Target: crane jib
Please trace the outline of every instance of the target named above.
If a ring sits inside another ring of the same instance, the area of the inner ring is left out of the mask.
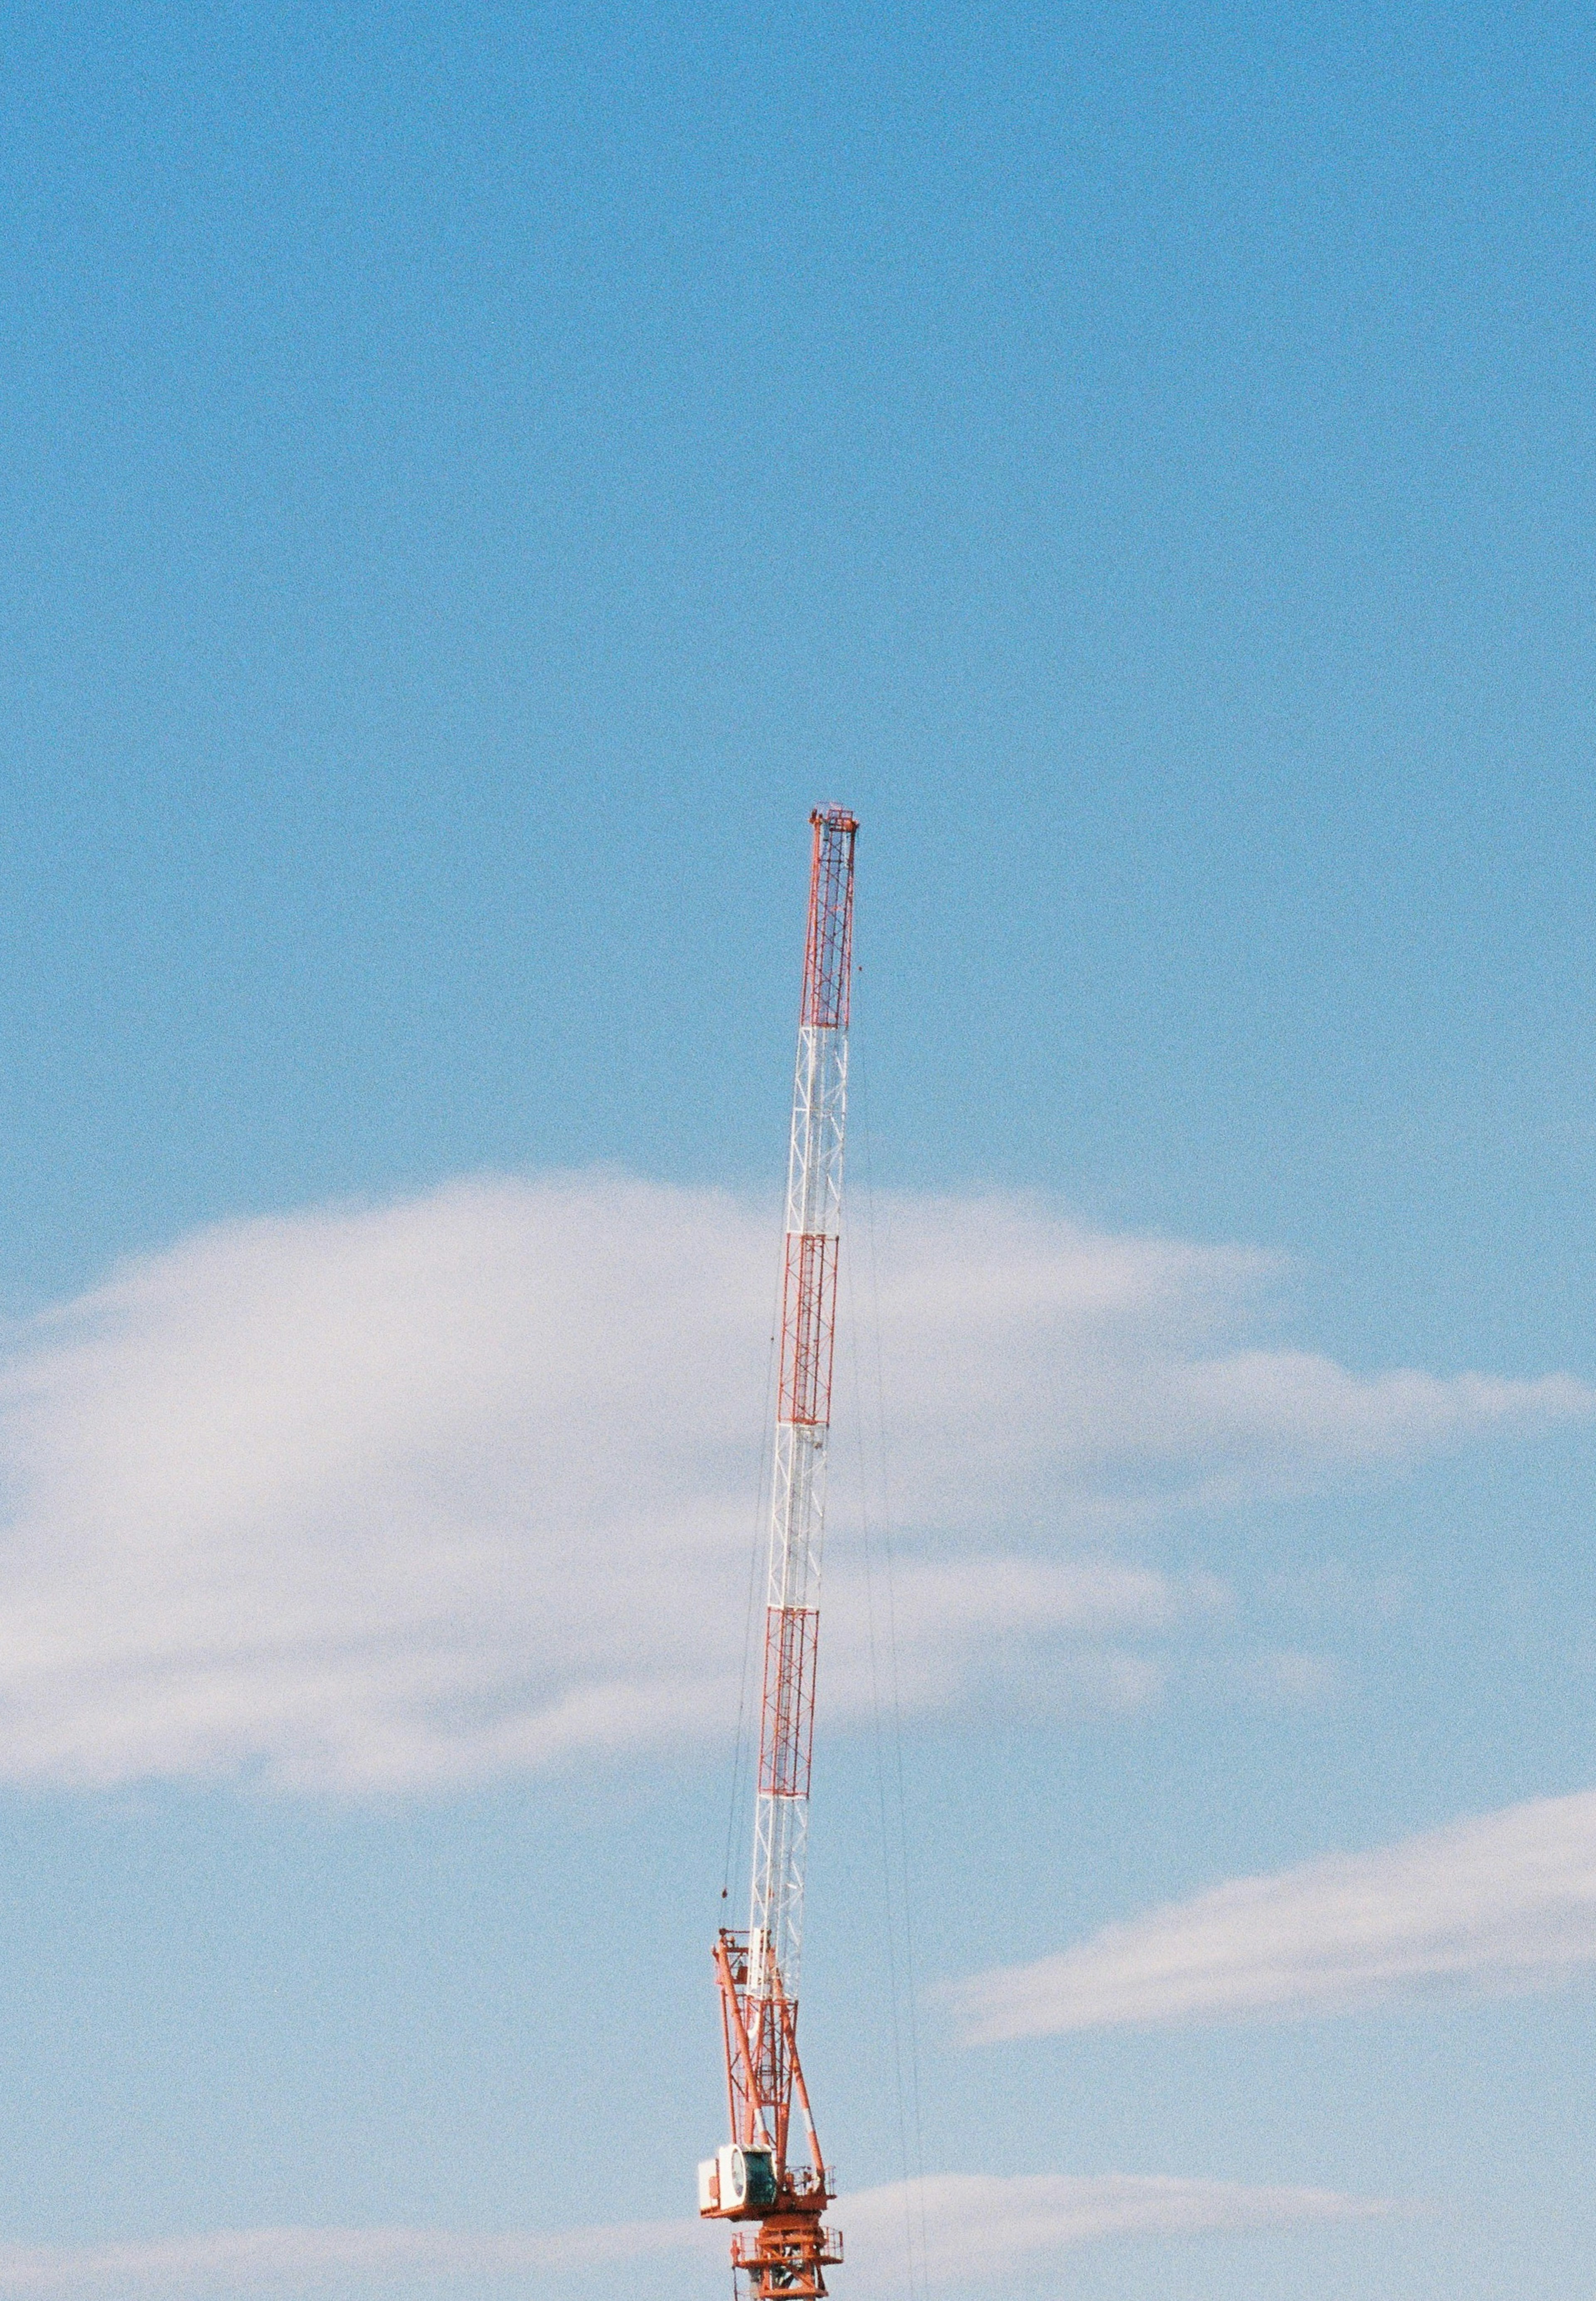
[[[731,2140],[699,2166],[700,2213],[758,2227],[733,2237],[732,2263],[754,2301],[801,2301],[827,2293],[823,2269],[842,2259],[841,2238],[821,2220],[834,2188],[819,2150],[796,2038],[812,1751],[828,1436],[833,1365],[848,1070],[856,818],[841,807],[815,810],[789,1164],[750,1910],[746,1937],[723,1929],[716,1947]],[[787,2162],[794,2102],[805,2138],[808,2164]]]

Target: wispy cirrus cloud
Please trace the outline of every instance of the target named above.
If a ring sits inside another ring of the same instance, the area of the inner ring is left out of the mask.
[[[13,1331],[0,1379],[0,1780],[102,1784],[154,1776],[250,1776],[278,1784],[363,1790],[445,1784],[722,1730],[735,1711],[741,1631],[735,1603],[749,1540],[775,1244],[771,1210],[718,1192],[671,1189],[604,1173],[464,1183],[406,1202],[226,1225],[121,1269],[103,1287]],[[1082,1233],[1040,1201],[989,1197],[889,1200],[852,1291],[878,1306],[900,1544],[896,1591],[907,1703],[950,1703],[1014,1682],[1134,1703],[1157,1689],[1157,1641],[1222,1602],[1222,1592],[1114,1556],[1108,1535],[1209,1488],[1311,1480],[1481,1433],[1535,1430],[1596,1410],[1596,1394],[1563,1375],[1529,1381],[1351,1372],[1321,1358],[1249,1345],[1245,1329],[1273,1266],[1249,1251]],[[826,1668],[829,1713],[841,1718],[867,1702],[866,1611],[856,1558],[833,1546]],[[839,1392],[846,1413],[852,1377],[845,1343]]]
[[[264,2228],[85,2247],[0,2246],[0,2296],[88,2301],[124,2295],[154,2301],[313,2289],[331,2294],[436,2288],[559,2291],[585,2272],[639,2264],[723,2261],[725,2230],[686,2219],[537,2232],[472,2233],[406,2228]],[[906,2222],[914,2233],[915,2256],[933,2285],[978,2281],[983,2290],[1064,2251],[1115,2238],[1171,2238],[1370,2220],[1399,2210],[1386,2203],[1319,2189],[1117,2175],[996,2177],[947,2175],[856,2193],[838,2201],[853,2267],[864,2280],[899,2279],[906,2253]]]
[[[705,2250],[703,2231],[697,2222],[673,2220],[544,2232],[460,2232],[397,2226],[363,2228],[282,2227],[236,2230],[81,2247],[0,2245],[0,2295],[66,2297],[66,2301],[122,2294],[185,2301],[189,2296],[268,2293],[288,2288],[366,2291],[374,2284],[404,2290],[443,2279],[455,2282],[547,2280],[572,2272]]]
[[[904,2254],[906,2225],[932,2283],[999,2284],[1069,2250],[1111,2239],[1182,2238],[1382,2219],[1404,2210],[1388,2201],[1308,2188],[1258,2186],[1190,2179],[1110,2174],[1096,2176],[934,2175],[923,2184],[892,2185],[842,2200],[852,2260],[883,2277]]]
[[[967,2042],[992,2042],[1085,2029],[1328,2013],[1445,1991],[1508,1992],[1551,1986],[1596,1962],[1596,1792],[1533,1801],[1418,1836],[1375,1853],[1317,1859],[1274,1875],[1240,1879],[1103,1930],[1073,1949],[1017,1967],[994,1970],[961,1985],[955,1994]]]

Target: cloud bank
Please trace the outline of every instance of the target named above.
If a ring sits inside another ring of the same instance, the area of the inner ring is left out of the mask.
[[[1596,1961],[1596,1792],[1533,1801],[1425,1834],[1374,1853],[1316,1860],[1274,1876],[1239,1880],[1105,1930],[1066,1953],[975,1977],[956,1993],[967,2042],[990,2042],[1094,2028],[1333,2012],[1450,1988],[1497,1993],[1550,1986]]]
[[[725,2232],[691,2221],[668,2221],[540,2233],[472,2234],[407,2229],[262,2229],[82,2248],[0,2246],[0,2296],[82,2297],[130,2295],[145,2301],[278,2291],[287,2288],[405,2290],[447,2279],[452,2290],[492,2280],[540,2291],[581,2271],[681,2257],[723,2263]],[[1184,2237],[1369,2219],[1392,2212],[1389,2205],[1321,2190],[1126,2176],[953,2177],[861,2192],[838,2201],[852,2269],[879,2282],[902,2277],[907,2211],[931,2283],[975,2280],[987,2286],[1059,2252],[1108,2238]]]
[[[436,1786],[724,1731],[735,1711],[776,1241],[772,1210],[726,1196],[593,1175],[466,1182],[404,1203],[226,1225],[121,1270],[104,1286],[13,1332],[0,1377],[0,1780],[99,1785],[151,1777],[245,1776],[279,1786],[359,1790]],[[1591,1416],[1596,1395],[1564,1375],[1522,1382],[1405,1371],[1365,1377],[1305,1352],[1241,1346],[1269,1264],[1246,1251],[1084,1234],[1038,1202],[988,1198],[890,1200],[853,1290],[878,1304],[899,1548],[896,1602],[906,1703],[952,1702],[1013,1682],[1131,1703],[1157,1686],[1148,1644],[1215,1604],[1215,1590],[1115,1559],[1110,1532],[1210,1490],[1313,1479],[1466,1437]],[[867,1702],[866,1616],[856,1551],[834,1545],[824,1664],[829,1717]],[[857,1388],[846,1341],[839,1353],[840,1412]]]

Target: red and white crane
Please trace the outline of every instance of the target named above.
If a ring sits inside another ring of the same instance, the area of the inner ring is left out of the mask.
[[[814,812],[811,883],[790,1153],[750,1916],[747,1935],[722,1929],[714,1951],[723,2018],[731,2139],[698,2168],[700,2214],[745,2224],[733,2233],[731,2256],[751,2301],[806,2301],[827,2293],[823,2270],[842,2259],[841,2238],[822,2218],[834,2192],[820,2151],[798,2049],[797,2030],[825,1486],[840,1245],[856,819],[845,808],[831,805]],[[798,2161],[792,2113],[801,2120],[803,2159]]]

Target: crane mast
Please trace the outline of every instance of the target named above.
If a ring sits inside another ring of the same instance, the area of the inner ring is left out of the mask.
[[[751,2301],[806,2301],[827,2293],[823,2270],[842,2259],[840,2235],[822,2224],[833,2191],[819,2147],[797,2045],[797,2022],[843,1167],[856,817],[835,805],[814,812],[811,880],[790,1150],[751,1895],[747,1935],[722,1929],[714,1952],[722,2011],[731,2140],[698,2168],[701,2214],[758,2226],[733,2234],[732,2258]],[[795,2105],[802,2126],[805,2163],[790,2157]]]

